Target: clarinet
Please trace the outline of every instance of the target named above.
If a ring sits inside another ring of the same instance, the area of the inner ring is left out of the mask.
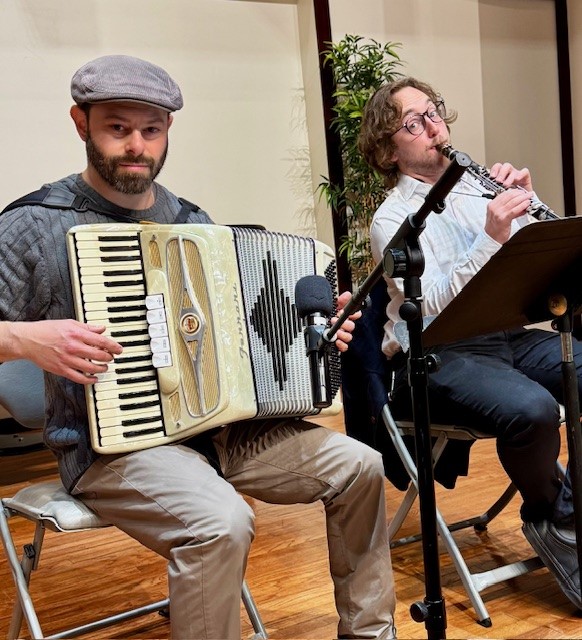
[[[472,161],[466,171],[474,177],[481,185],[485,189],[496,195],[507,190],[505,186],[491,177],[487,168]],[[526,212],[539,220],[553,220],[561,218],[551,208],[534,196],[531,203]],[[453,148],[450,144],[447,144],[436,147],[447,159],[454,160],[459,152]],[[522,188],[520,187],[509,187],[512,188]],[[489,197],[485,193],[484,197]]]

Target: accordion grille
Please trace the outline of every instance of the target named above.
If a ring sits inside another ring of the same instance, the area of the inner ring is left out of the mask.
[[[303,323],[297,312],[294,299],[295,284],[301,278],[316,272],[316,254],[314,241],[310,238],[235,227],[234,232],[244,304],[258,407],[258,416],[307,415],[316,413],[311,404],[311,385],[303,335]]]

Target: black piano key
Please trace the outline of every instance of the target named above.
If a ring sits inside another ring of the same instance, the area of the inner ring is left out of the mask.
[[[144,354],[142,355],[122,356],[117,356],[113,359],[114,364],[125,364],[135,362],[151,361],[151,354]]]
[[[123,374],[139,373],[144,372],[150,372],[153,368],[151,364],[148,366],[121,367],[116,369],[116,374],[122,375]]]
[[[110,324],[122,323],[141,322],[145,319],[144,315],[124,315],[126,316],[114,317],[110,317],[108,320]]]
[[[153,375],[140,377],[123,379],[119,379],[115,381],[117,385],[138,384],[156,381],[156,377],[154,373]]]
[[[137,285],[144,285],[144,281],[143,278],[132,280],[126,280],[128,281],[123,280],[108,282],[104,282],[102,286],[110,288],[121,287],[129,287]]]
[[[138,336],[145,336],[149,335],[147,329],[133,329],[131,330],[112,330],[110,334],[112,338],[118,338]]]
[[[150,401],[139,402],[125,403],[120,403],[119,406],[120,411],[133,411],[145,408],[158,406],[159,404],[158,400],[152,400]]]
[[[128,302],[143,301],[143,294],[137,294],[135,295],[129,295],[107,296],[105,298],[105,302],[111,303],[118,302]]]
[[[130,431],[123,433],[123,438],[134,438],[143,435],[149,435],[157,433],[164,433],[164,427],[158,427],[154,428],[138,430]]]
[[[119,400],[129,400],[134,398],[138,398],[145,397],[153,395],[158,396],[157,390],[153,389],[152,390],[144,391],[121,392],[118,395]]]

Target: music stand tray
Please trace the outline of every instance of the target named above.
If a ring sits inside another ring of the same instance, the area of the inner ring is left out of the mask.
[[[569,302],[579,304],[582,290],[580,282],[582,274],[582,216],[531,223],[516,232],[469,282],[449,305],[427,326],[422,335],[424,346],[444,344],[471,337],[553,319],[548,303],[549,296],[559,293],[564,294]]]

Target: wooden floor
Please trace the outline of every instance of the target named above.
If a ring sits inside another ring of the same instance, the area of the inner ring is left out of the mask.
[[[322,505],[275,506],[249,500],[256,513],[257,530],[246,577],[271,639],[334,639],[337,623],[328,568]],[[165,562],[113,528],[72,535],[47,532],[41,565],[33,576],[31,590],[45,634],[83,623],[88,617],[102,615],[166,597]],[[482,593],[494,626],[487,628],[481,627],[447,555],[441,555],[442,586],[447,615],[447,638],[531,638],[582,638],[582,620],[545,568],[491,588]],[[499,466],[493,441],[480,441],[473,448],[470,477],[461,480],[454,492],[437,489],[438,504],[448,522],[483,511],[503,489],[508,481]],[[454,534],[471,568],[480,570],[533,555],[521,532],[518,514],[518,499],[481,535],[471,529]],[[425,627],[410,618],[409,605],[425,598],[421,544],[415,543],[392,551],[398,603],[396,617],[399,639],[428,637]],[[31,481],[57,478],[55,463],[47,450],[0,457],[0,497],[8,496]],[[152,639],[169,637],[169,622],[154,614],[90,635],[93,640],[108,638]],[[6,637],[14,589],[4,556],[0,561],[0,638]],[[10,520],[18,545],[28,541],[33,525],[18,519]],[[418,510],[415,506],[404,526],[403,533],[410,534],[418,528]],[[403,495],[388,485],[387,518]],[[343,428],[341,417],[319,421],[339,431]],[[252,636],[252,629],[242,609],[244,638]],[[22,638],[31,637],[24,627]]]

